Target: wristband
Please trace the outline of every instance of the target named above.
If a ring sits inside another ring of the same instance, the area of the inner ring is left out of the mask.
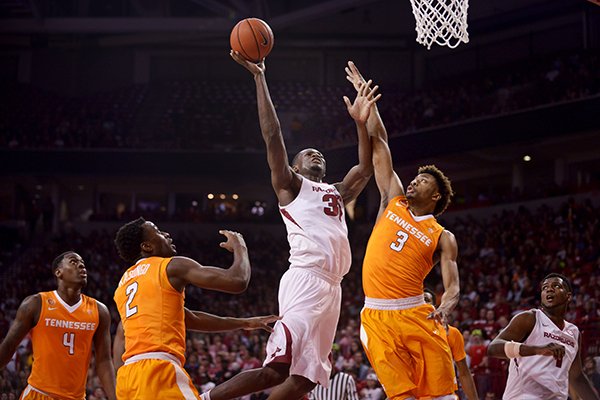
[[[521,357],[520,352],[521,343],[516,342],[512,341],[508,342],[509,341],[505,342],[504,349],[506,356],[510,359]]]

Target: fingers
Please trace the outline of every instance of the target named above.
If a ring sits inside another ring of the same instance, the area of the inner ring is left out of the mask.
[[[347,108],[350,109],[352,107],[352,103],[351,102],[347,96],[343,96],[343,99],[345,103]]]

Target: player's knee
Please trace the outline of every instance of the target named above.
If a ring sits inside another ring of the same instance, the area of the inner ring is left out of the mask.
[[[315,388],[316,385],[317,384],[304,377],[296,375],[294,375],[289,379],[291,380],[296,393],[307,393],[311,391]]]
[[[271,364],[266,366],[261,369],[257,379],[265,383],[269,384],[269,387],[275,386],[281,384],[288,378],[289,374],[289,365],[279,364]]]

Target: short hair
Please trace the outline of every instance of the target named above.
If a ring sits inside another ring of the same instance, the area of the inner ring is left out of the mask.
[[[451,202],[451,199],[454,194],[451,184],[450,178],[446,177],[444,173],[434,165],[425,165],[418,168],[418,174],[424,174],[424,173],[432,175],[435,178],[441,197],[437,202],[433,212],[435,216],[442,214],[447,208]]]
[[[426,293],[430,294],[432,298],[434,308],[437,302],[437,297],[433,291],[429,288],[425,287],[427,288],[424,288],[424,293]]]
[[[66,255],[71,254],[76,252],[74,250],[70,250],[62,253],[55,257],[55,258],[52,262],[52,272],[54,273],[58,268],[60,264],[66,256]]]
[[[144,231],[142,227],[146,220],[141,217],[124,225],[117,232],[114,243],[121,258],[131,264],[135,263],[141,256],[141,244],[144,240]]]
[[[296,154],[293,158],[292,161],[291,166],[293,166],[297,165],[298,160],[301,154],[304,150],[302,150]]]
[[[547,275],[546,276],[542,281],[542,283],[548,279],[551,278],[558,278],[562,279],[563,282],[567,288],[568,292],[572,292],[572,287],[570,282],[564,275],[557,273],[551,273]]]

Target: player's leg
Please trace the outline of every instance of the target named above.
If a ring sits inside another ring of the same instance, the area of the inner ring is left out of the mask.
[[[361,314],[361,320],[360,337],[366,354],[377,375],[388,398],[396,400],[415,399],[413,391],[417,386],[413,362],[410,355],[402,342],[402,310],[379,310],[364,308]]]
[[[235,398],[260,391],[283,383],[289,375],[289,364],[276,363],[272,363],[264,367],[241,372],[229,380],[217,386],[210,391],[202,395],[202,400],[222,400]]]
[[[268,397],[269,400],[294,400],[301,399],[313,389],[317,384],[302,376],[296,375],[292,375],[285,380],[285,382],[275,388]]]
[[[415,381],[418,387],[415,391],[417,397],[443,400],[450,399],[455,399],[454,393],[457,388],[454,367],[451,352],[447,341],[445,328],[441,324],[426,318],[433,309],[430,305],[423,305],[410,310],[406,310],[405,315],[406,326],[404,332],[406,346],[414,362],[415,370]]]

